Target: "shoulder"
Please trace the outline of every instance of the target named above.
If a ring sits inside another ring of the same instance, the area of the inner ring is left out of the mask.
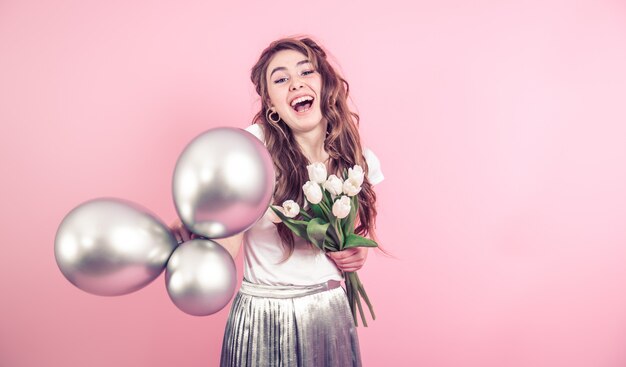
[[[363,155],[368,166],[368,179],[372,185],[376,185],[384,180],[384,176],[382,172],[380,161],[371,149],[367,148],[363,148]]]
[[[255,123],[245,128],[244,130],[247,131],[252,134],[256,137],[262,142],[265,143],[264,134],[262,127],[258,124]]]

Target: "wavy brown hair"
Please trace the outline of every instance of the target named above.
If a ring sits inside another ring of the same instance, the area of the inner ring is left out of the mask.
[[[266,118],[271,105],[267,89],[267,68],[274,55],[281,50],[294,50],[306,56],[321,77],[322,83],[320,104],[323,118],[328,122],[324,148],[330,156],[330,172],[342,177],[342,172],[357,164],[364,168],[365,179],[358,197],[359,203],[358,222],[355,232],[361,235],[369,235],[375,238],[376,196],[367,177],[368,167],[363,154],[358,131],[359,116],[348,108],[349,84],[333,68],[328,61],[326,52],[315,42],[309,38],[285,38],[273,42],[263,51],[251,72],[251,79],[261,100],[261,109],[253,119],[253,123],[259,124],[264,131],[266,145],[272,157],[277,176],[277,181],[274,194],[274,205],[281,205],[285,200],[293,199],[302,206],[304,201],[302,186],[308,181],[307,165],[311,163],[303,154],[290,129],[282,119],[275,123]],[[293,253],[294,247],[293,233],[281,222],[278,226],[278,232],[287,250],[285,260]]]

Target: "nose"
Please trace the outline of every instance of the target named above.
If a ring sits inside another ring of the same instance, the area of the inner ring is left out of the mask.
[[[294,91],[304,86],[303,85],[303,84],[299,77],[293,77],[292,80],[290,87],[291,90]]]

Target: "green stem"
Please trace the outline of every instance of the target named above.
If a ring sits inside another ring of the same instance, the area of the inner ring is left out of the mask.
[[[363,285],[360,280],[357,273],[355,273],[356,279],[358,286],[358,290],[361,295],[364,299],[368,307],[373,320],[377,319],[376,318],[373,307],[368,297]]]
[[[323,201],[327,202],[326,203],[329,207],[332,206],[332,198],[330,193],[326,190],[324,190]]]
[[[318,204],[322,209],[328,218],[330,215],[331,211],[324,201],[325,200],[323,200],[318,203]]]
[[[357,292],[356,302],[358,307],[359,313],[363,322],[364,327],[366,327],[368,326],[366,320],[362,306],[360,298]]]
[[[347,274],[350,279],[350,282],[354,290],[353,294],[354,296],[354,303],[355,303],[364,326],[367,327],[367,323],[363,309],[358,290],[359,284],[358,276],[355,272],[351,272]],[[359,326],[356,318],[356,312],[354,312],[355,320],[355,325]]]
[[[301,208],[300,213],[305,219],[306,219],[310,221],[312,218],[307,212],[302,209]]]
[[[355,294],[355,290],[354,285],[353,285],[351,280],[350,273],[344,273],[344,277],[346,286],[346,290],[348,301],[353,319],[355,323],[355,326],[358,326],[357,315],[356,317],[355,297],[358,294]]]
[[[341,220],[337,218],[335,218],[335,226],[336,232],[337,232],[339,249],[342,250],[344,249],[345,241],[343,230],[341,224]]]

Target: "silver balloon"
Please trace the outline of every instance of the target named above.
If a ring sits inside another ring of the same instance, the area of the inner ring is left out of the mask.
[[[262,217],[269,205],[274,190],[275,174],[271,157],[264,145],[253,134],[241,129],[225,127],[210,130],[197,137],[188,144],[178,159],[173,176],[173,196],[177,212],[182,221],[189,230],[199,235],[210,238],[221,238],[231,236],[246,230]]]
[[[181,244],[174,252],[168,262],[165,277],[168,294],[175,305],[181,310],[191,315],[200,316],[210,315],[222,309],[230,300],[234,293],[236,285],[236,267],[230,254],[220,245],[210,240],[196,239]]]
[[[177,245],[176,240],[169,230],[167,226],[145,209],[135,204],[117,199],[96,199],[82,204],[72,210],[62,221],[57,231],[55,241],[55,256],[57,264],[66,278],[77,287],[89,293],[106,296],[123,295],[137,290],[145,286],[157,277],[164,269],[168,259]]]

